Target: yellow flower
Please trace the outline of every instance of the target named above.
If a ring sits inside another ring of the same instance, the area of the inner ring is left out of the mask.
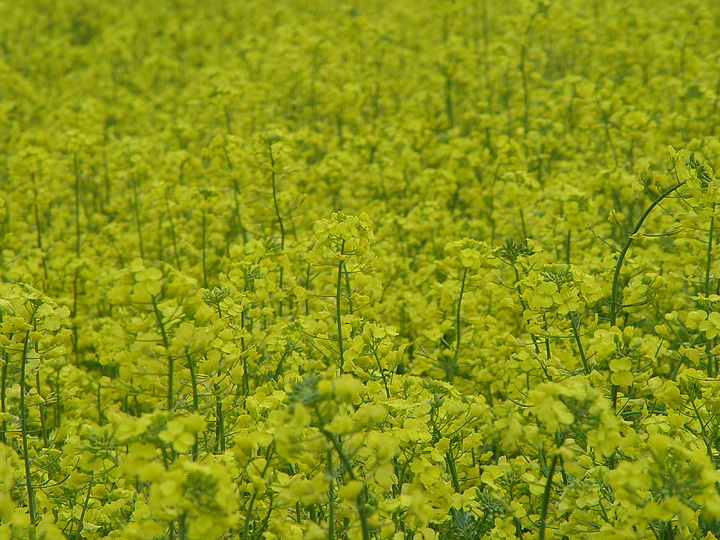
[[[353,430],[353,422],[351,418],[345,413],[340,413],[335,415],[331,421],[327,426],[327,428],[330,432],[335,433],[339,435],[343,435],[349,433]]]
[[[362,396],[365,392],[365,386],[360,380],[353,376],[349,375],[342,375],[341,377],[334,381],[334,388],[336,399],[341,402],[351,403],[357,405],[362,402]]]
[[[425,492],[420,487],[413,487],[409,494],[400,495],[401,504],[407,508],[409,514],[415,518],[419,524],[424,525],[428,523],[433,519],[434,513],[432,507],[428,504],[428,500]]]
[[[715,338],[720,332],[720,313],[716,312],[712,312],[708,314],[707,319],[699,323],[698,330],[705,333],[707,339],[710,340]]]
[[[573,423],[575,419],[565,404],[554,398],[561,392],[561,388],[552,383],[542,383],[529,392],[529,397],[533,405],[528,410],[537,417],[540,422],[546,424],[548,430],[552,432],[557,430],[561,424],[568,425]]]
[[[341,487],[338,491],[338,496],[350,500],[355,500],[358,496],[363,487],[362,481],[355,480],[351,480],[345,485]]]
[[[175,418],[167,423],[166,429],[162,430],[159,434],[160,439],[171,444],[174,450],[179,453],[183,453],[188,452],[190,448],[195,442],[195,436],[186,430],[186,426],[185,419],[181,418]]]

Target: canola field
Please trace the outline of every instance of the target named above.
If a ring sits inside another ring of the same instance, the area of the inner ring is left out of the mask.
[[[705,0],[393,0],[156,0],[0,0],[0,539],[247,540],[720,539],[720,181],[720,3]]]

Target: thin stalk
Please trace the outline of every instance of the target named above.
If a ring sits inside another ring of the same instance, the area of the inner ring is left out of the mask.
[[[667,189],[656,198],[648,207],[638,220],[635,226],[628,236],[627,240],[619,253],[616,263],[612,282],[612,286],[610,308],[610,328],[615,327],[618,309],[619,283],[620,271],[625,257],[634,239],[634,235],[638,233],[644,222],[651,212],[659,203],[686,183],[688,181],[684,180]],[[613,384],[611,388],[612,400],[613,409],[617,409],[617,400],[618,386]]]
[[[167,411],[172,411],[173,407],[173,379],[174,357],[169,355],[168,362],[168,383],[167,406]],[[169,340],[166,332],[163,319],[158,307],[157,302],[155,297],[152,297],[152,303],[154,312],[158,325],[160,328],[163,341],[166,350],[170,347]]]
[[[323,429],[323,433],[327,439],[331,442],[337,453],[351,480],[357,480],[356,476],[353,471],[352,466],[348,457],[343,450],[340,437]],[[363,499],[366,488],[363,488],[357,500],[357,507],[360,520],[363,540],[370,540],[370,534],[366,508]],[[315,410],[319,413],[317,406]]]
[[[0,412],[5,413],[7,412],[6,400],[9,356],[5,348],[3,346],[2,355],[2,370],[0,376]],[[6,444],[7,422],[4,413],[2,423],[0,426],[0,443]],[[8,339],[12,340],[12,335],[10,335]],[[2,322],[2,318],[0,316],[0,322]]]
[[[310,290],[310,280],[311,266],[308,262],[307,268],[305,284],[305,288],[309,290]],[[309,315],[309,300],[307,297],[305,300],[305,315]]]
[[[335,500],[333,466],[332,455],[332,450],[327,451],[329,481],[328,490],[328,511],[329,515],[328,518],[328,540],[335,540],[335,533],[334,529],[335,523]]]
[[[133,187],[134,201],[134,214],[139,243],[140,254],[141,258],[145,258],[144,246],[140,213],[140,207],[137,177],[134,171],[131,176],[132,180]]]
[[[33,203],[36,228],[36,240],[38,249],[41,253],[43,270],[45,288],[47,288],[48,274],[46,260],[46,254],[42,253],[43,248],[42,237],[42,226],[40,218],[38,199],[38,193],[34,173],[32,173],[31,178],[33,186],[33,195],[34,199]]]
[[[708,245],[706,259],[705,277],[704,286],[704,293],[706,297],[709,295],[710,277],[710,270],[712,258],[712,251],[714,228],[714,214],[716,206],[716,203],[713,203],[712,207],[708,241]]]
[[[261,523],[257,529],[254,534],[255,538],[263,538],[264,534],[268,529],[268,525],[271,513],[276,508],[273,502],[274,494],[271,490],[269,493],[269,500],[267,506],[267,512]]]
[[[189,353],[186,353],[186,358],[188,362],[188,366],[190,373],[193,398],[193,410],[197,412],[199,409],[199,401],[197,389],[197,377],[194,363]]]
[[[523,122],[524,134],[526,137],[529,129],[529,115],[530,101],[528,80],[527,57],[528,50],[530,49],[533,31],[533,25],[537,16],[541,14],[541,9],[539,8],[531,15],[527,25],[520,53],[520,63],[519,68],[521,73],[521,77],[523,93]]]
[[[186,540],[187,536],[186,519],[186,512],[181,513],[177,518],[178,522],[178,540]]]
[[[454,378],[459,354],[461,337],[461,305],[465,289],[468,268],[464,268],[461,280],[461,288],[458,300],[455,325],[456,327],[456,341],[453,359],[447,373],[448,382],[452,383]]]
[[[79,159],[76,152],[73,157],[73,166],[75,177],[74,191],[75,221],[75,248],[76,256],[80,257],[80,187],[81,179]]]
[[[529,238],[528,237],[526,223],[525,221],[523,209],[520,206],[519,211],[521,221],[521,225],[523,237],[525,239]]]
[[[338,335],[339,357],[339,363],[340,373],[343,373],[344,355],[342,330],[341,307],[341,300],[342,296],[341,292],[343,271],[344,261],[340,261],[338,265],[336,291],[336,323]],[[343,242],[343,248],[344,246],[344,240]]]
[[[241,540],[247,540],[249,536],[249,527],[252,511],[257,494],[257,490],[255,489],[248,503],[243,531],[241,538]],[[274,450],[274,442],[271,443],[266,452],[266,463],[260,476],[264,479],[268,470]]]
[[[233,183],[233,193],[235,209],[235,218],[237,221],[238,225],[237,225],[242,235],[243,240],[243,244],[247,244],[247,232],[242,224],[240,204],[239,195],[239,187],[237,178],[233,177],[232,181]]]
[[[270,161],[270,175],[272,188],[273,204],[274,211],[279,225],[280,233],[281,251],[284,251],[285,235],[285,230],[282,215],[280,211],[277,195],[277,180],[275,158],[272,148],[273,139],[268,139],[267,141],[268,157]],[[279,266],[279,286],[280,294],[282,294],[283,282],[283,267]],[[282,313],[283,303],[281,298],[279,305],[278,315],[282,317]]]
[[[55,375],[55,396],[56,396],[54,404],[54,425],[55,429],[59,429],[61,424],[60,405],[60,383],[59,378],[60,368],[56,368]]]
[[[74,189],[75,223],[75,253],[76,259],[79,263],[81,256],[80,225],[80,199],[81,179],[79,159],[76,152],[73,155],[73,165],[75,177]],[[73,281],[73,299],[72,322],[72,327],[74,343],[74,348],[76,364],[79,364],[79,340],[77,320],[79,275],[79,265],[76,265]]]
[[[232,232],[237,234],[237,230],[241,232],[243,239],[243,243],[247,243],[247,234],[242,225],[239,195],[239,188],[238,179],[236,175],[232,160],[228,151],[227,144],[227,137],[223,146],[223,150],[227,165],[232,177],[234,203],[235,207],[235,214],[234,218],[237,222],[237,226],[232,225]]]
[[[603,109],[600,102],[599,98],[597,98],[596,103],[602,119],[606,137],[611,149],[613,156],[615,167],[616,169],[619,168],[619,161],[616,148],[611,135],[609,127],[609,120],[606,113]]]
[[[78,525],[75,536],[75,540],[80,540],[83,527],[84,516],[85,516],[88,506],[92,488],[94,481],[94,472],[91,472],[90,482],[89,483],[88,488],[84,502],[82,507],[81,514],[78,520]]]
[[[452,455],[452,450],[448,449],[445,456],[449,471],[451,476],[453,487],[456,493],[461,493],[461,489],[458,475],[454,458]]]
[[[164,199],[166,211],[165,214],[169,220],[170,228],[170,235],[173,248],[175,264],[176,268],[179,270],[181,269],[180,265],[178,245],[177,244],[177,239],[174,224],[172,217],[172,213],[170,211],[167,193]]]
[[[568,230],[566,242],[566,264],[570,265],[571,255],[571,230]]]
[[[390,393],[388,385],[387,377],[383,369],[377,352],[377,348],[373,349],[373,354],[376,360],[381,376],[386,393],[386,397],[390,398]]]
[[[347,290],[348,310],[351,315],[354,313],[352,298],[352,292],[350,284],[349,275],[349,271],[347,270],[347,266],[345,266],[344,269],[346,289]]]
[[[222,402],[220,398],[216,396],[216,448],[219,453],[224,453],[225,449],[225,437],[224,428],[223,411]],[[215,385],[216,393],[218,390],[217,384]]]
[[[246,349],[245,336],[244,338],[245,332],[242,332],[240,341],[241,343],[241,348],[243,371],[243,395],[246,396],[249,394],[249,376],[248,371],[247,358],[245,353]],[[244,330],[248,325],[250,328],[250,332],[252,332],[251,323],[248,319],[247,312],[247,307],[241,313],[241,328]],[[248,288],[247,283],[244,290],[247,292]]]
[[[41,392],[40,373],[39,369],[35,373],[35,377],[36,391],[41,400],[39,404],[39,417],[41,425],[41,430],[45,448],[49,448],[48,429],[47,431],[46,416],[45,411],[46,401]],[[38,348],[36,343],[35,351],[38,352]]]
[[[518,284],[520,280],[518,270],[514,263],[509,263],[500,258],[501,261],[505,262],[514,270],[515,280],[513,284],[513,288],[517,291],[520,304],[523,312],[527,309],[524,301],[522,297],[522,293],[520,287]],[[540,355],[540,350],[537,338],[534,334],[530,333],[531,338],[533,343],[536,354]],[[547,371],[546,374],[547,377]]]
[[[157,234],[158,245],[157,250],[158,255],[156,260],[165,262],[164,255],[164,246],[163,242],[164,234]],[[158,212],[158,218],[157,231],[163,231],[163,214]]]
[[[453,85],[453,80],[450,74],[450,70],[446,67],[444,65],[442,70],[444,78],[444,94],[446,114],[450,130],[454,127],[453,97],[452,93]]]
[[[456,464],[450,447],[445,454],[445,458],[449,473],[450,473],[452,482],[453,488],[456,493],[460,493],[461,489]],[[436,421],[438,410],[438,408],[434,405],[431,411],[430,424],[432,428],[435,439],[440,440],[442,436]]]
[[[579,332],[579,323],[572,314],[567,314],[570,320],[573,333],[584,368],[586,374],[590,374],[592,370],[588,363],[580,337]]]
[[[203,206],[202,213],[202,220],[201,243],[202,262],[203,278],[203,287],[207,289],[208,287],[207,277],[206,256],[206,210]]]
[[[27,331],[23,342],[23,350],[21,360],[19,409],[21,428],[23,456],[26,480],[26,488],[28,495],[28,508],[30,520],[32,525],[36,525],[36,519],[35,496],[32,484],[31,468],[28,445],[27,412],[25,401],[26,389],[26,375],[27,359],[29,344],[29,339],[30,331]],[[35,313],[34,310],[31,316],[30,324],[33,325]]]
[[[550,497],[550,493],[552,486],[552,480],[559,456],[557,453],[553,457],[548,474],[545,488],[543,493],[541,506],[540,525],[538,540],[545,540],[545,535],[546,523]]]
[[[194,363],[189,353],[186,353],[186,358],[188,363],[188,367],[190,372],[192,392],[193,396],[193,411],[197,412],[199,409],[199,401],[197,389],[197,377]],[[193,459],[197,461],[198,455],[198,441],[196,436],[195,442],[193,446]]]

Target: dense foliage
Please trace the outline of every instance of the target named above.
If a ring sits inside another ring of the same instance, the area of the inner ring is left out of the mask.
[[[720,188],[713,169],[720,163],[720,3],[703,1],[579,0],[260,1],[4,0],[0,10],[0,539],[392,539],[396,540],[720,538],[720,269],[717,222]]]

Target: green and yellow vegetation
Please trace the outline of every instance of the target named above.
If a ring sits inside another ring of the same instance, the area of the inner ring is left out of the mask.
[[[720,258],[718,226],[720,141],[720,4],[711,1],[577,0],[347,0],[156,0],[0,0],[0,539],[247,540],[720,539]]]

